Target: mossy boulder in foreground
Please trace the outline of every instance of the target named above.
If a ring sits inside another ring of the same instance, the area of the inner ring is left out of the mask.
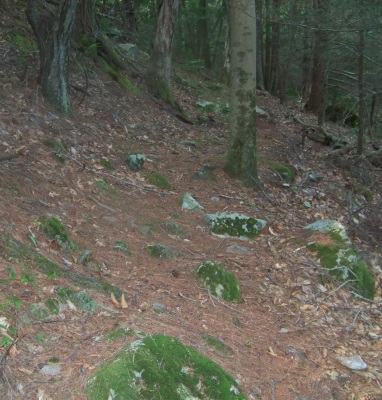
[[[244,238],[255,238],[265,226],[266,222],[263,220],[235,213],[231,214],[221,213],[215,214],[206,214],[205,220],[209,226],[213,234],[225,237],[230,236]]]
[[[221,265],[214,262],[208,261],[199,265],[196,272],[199,281],[215,296],[230,302],[239,302],[241,298],[241,291],[240,286],[235,276],[230,272],[221,267]]]
[[[85,392],[89,400],[122,399],[137,400],[154,399],[183,400],[200,399],[221,400],[246,399],[233,378],[215,363],[189,347],[185,346],[174,338],[162,335],[153,335],[133,342],[108,363],[103,365],[85,384]]]

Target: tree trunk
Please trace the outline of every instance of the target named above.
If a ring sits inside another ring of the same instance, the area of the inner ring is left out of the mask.
[[[46,99],[58,110],[69,116],[71,113],[68,85],[68,76],[69,54],[70,42],[73,31],[77,8],[80,0],[62,0],[60,4],[56,15],[46,38],[42,26],[42,22],[38,13],[35,0],[28,0],[27,9],[27,17],[36,35],[40,53],[40,81],[43,93]]]
[[[127,38],[130,43],[137,43],[137,16],[139,8],[139,1],[135,0],[123,0],[122,20],[127,33]]]
[[[231,141],[228,153],[228,161],[224,170],[232,177],[240,179],[246,186],[255,186],[258,181],[256,146],[256,27],[255,0],[236,0],[228,3],[228,9],[230,33],[230,127]]]
[[[264,82],[265,88],[268,92],[271,88],[271,50],[272,46],[271,31],[271,8],[272,0],[265,0],[265,29],[264,48],[265,46],[263,59],[264,63],[263,71],[264,73]]]
[[[310,96],[308,101],[305,106],[306,110],[317,114],[318,118],[318,124],[322,126],[324,117],[325,109],[325,44],[327,40],[327,35],[323,27],[323,22],[327,15],[326,16],[328,9],[326,4],[327,0],[313,0],[313,6],[316,13],[315,18],[316,24],[314,49],[312,73],[312,83]]]
[[[257,63],[256,71],[256,75],[257,87],[263,91],[265,87],[264,83],[263,64],[264,66],[263,59],[263,45],[262,34],[263,30],[262,11],[262,0],[256,0],[256,8],[258,17],[257,24],[257,39],[256,48],[257,56],[256,65]]]
[[[358,66],[358,86],[359,108],[358,135],[357,148],[357,154],[362,156],[363,150],[363,143],[365,123],[365,92],[364,69],[364,61],[365,39],[365,31],[361,28],[359,32],[359,43]]]
[[[208,23],[207,8],[207,0],[199,0],[199,27],[198,31],[199,41],[199,57],[204,61],[204,65],[209,71],[211,68],[211,61],[209,39]]]
[[[171,54],[174,32],[175,17],[178,6],[178,0],[158,0],[158,18],[155,38],[151,52],[150,59],[150,67],[147,76],[147,83],[149,88],[154,95],[160,98],[173,107],[179,109],[180,107],[174,99],[171,84]]]

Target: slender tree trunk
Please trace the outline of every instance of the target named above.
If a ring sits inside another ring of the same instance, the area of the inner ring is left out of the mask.
[[[271,36],[272,32],[271,27],[271,21],[270,23],[272,13],[271,8],[272,0],[264,0],[265,8],[265,31],[264,48],[265,46],[264,53],[264,69],[263,67],[264,75],[264,80],[265,88],[268,92],[271,88],[271,56],[272,40]]]
[[[147,77],[147,83],[149,88],[154,95],[160,98],[170,105],[178,109],[180,108],[178,104],[174,99],[171,84],[171,53],[173,41],[175,18],[178,6],[178,0],[158,0],[158,17],[155,40],[154,41],[150,57],[150,66]]]
[[[199,0],[199,28],[198,32],[199,40],[199,57],[204,61],[204,65],[209,71],[211,68],[211,60],[209,42],[208,18],[207,13],[207,0]]]
[[[230,125],[231,141],[225,170],[230,176],[240,179],[245,185],[254,186],[258,183],[256,144],[256,27],[255,0],[236,0],[228,3],[230,35]]]
[[[257,39],[256,48],[257,56],[256,65],[257,65],[256,69],[256,73],[257,87],[260,89],[264,90],[265,86],[264,84],[263,61],[263,32],[262,9],[262,0],[256,0],[256,7],[258,19],[257,20]]]
[[[71,114],[68,83],[69,49],[75,21],[77,8],[79,4],[80,0],[62,0],[59,6],[56,18],[51,26],[48,37],[45,37],[41,25],[40,17],[38,14],[36,0],[28,0],[27,9],[27,17],[36,35],[40,53],[40,81],[43,94],[48,101],[60,111],[67,115]]]
[[[317,114],[318,118],[318,124],[322,126],[325,112],[325,68],[326,64],[325,55],[327,35],[323,28],[323,24],[328,10],[327,3],[328,0],[313,0],[313,6],[316,13],[315,17],[316,25],[314,51],[313,57],[312,80],[311,93],[308,101],[305,106],[306,110]]]
[[[273,18],[272,27],[272,36],[271,34],[272,40],[271,56],[270,67],[270,89],[273,94],[277,93],[278,85],[279,60],[280,50],[280,26],[279,22],[280,16],[280,0],[273,0],[273,7],[272,20]]]
[[[139,8],[139,1],[135,0],[123,0],[122,9],[123,7],[122,16],[122,20],[127,33],[128,41],[132,43],[137,43],[137,16]]]
[[[301,95],[303,104],[304,102],[305,104],[308,100],[310,92],[311,79],[310,56],[310,49],[309,42],[308,29],[304,27],[303,34],[303,46],[302,69],[302,91]],[[307,25],[307,19],[304,20],[304,25]]]
[[[358,86],[359,108],[358,134],[357,149],[357,154],[362,156],[363,150],[363,144],[365,125],[365,92],[364,69],[364,61],[365,39],[365,31],[361,28],[359,32],[359,43],[358,66]]]

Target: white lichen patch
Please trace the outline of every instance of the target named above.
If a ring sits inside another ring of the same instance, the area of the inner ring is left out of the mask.
[[[304,227],[306,228],[303,229],[308,229],[318,231],[324,233],[333,233],[338,234],[343,241],[343,242],[347,244],[351,244],[351,241],[348,236],[346,232],[346,229],[343,224],[335,220],[320,220]]]

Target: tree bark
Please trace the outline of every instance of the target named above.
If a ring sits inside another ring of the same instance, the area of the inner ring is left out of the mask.
[[[72,36],[78,3],[82,0],[62,0],[60,4],[56,15],[46,37],[42,27],[42,22],[37,9],[36,0],[28,0],[27,9],[27,17],[36,35],[40,53],[40,81],[44,97],[59,111],[67,115],[71,115],[68,81],[69,52],[70,44],[70,40]]]
[[[321,125],[323,124],[325,109],[325,44],[327,40],[327,35],[323,27],[323,22],[327,15],[327,0],[313,0],[313,7],[316,13],[315,16],[316,26],[312,73],[312,83],[310,96],[308,101],[305,106],[306,110],[317,114],[318,118],[318,124]]]
[[[158,0],[158,16],[155,40],[154,41],[150,57],[150,67],[147,76],[147,83],[150,90],[154,95],[160,98],[170,105],[175,108],[180,109],[179,104],[174,100],[171,84],[171,55],[174,33],[175,18],[178,6],[178,0]]]
[[[228,160],[224,170],[232,177],[239,178],[246,186],[254,186],[258,183],[256,141],[256,27],[255,0],[236,0],[228,3],[228,9],[230,33],[230,125],[231,142],[228,154]]]

